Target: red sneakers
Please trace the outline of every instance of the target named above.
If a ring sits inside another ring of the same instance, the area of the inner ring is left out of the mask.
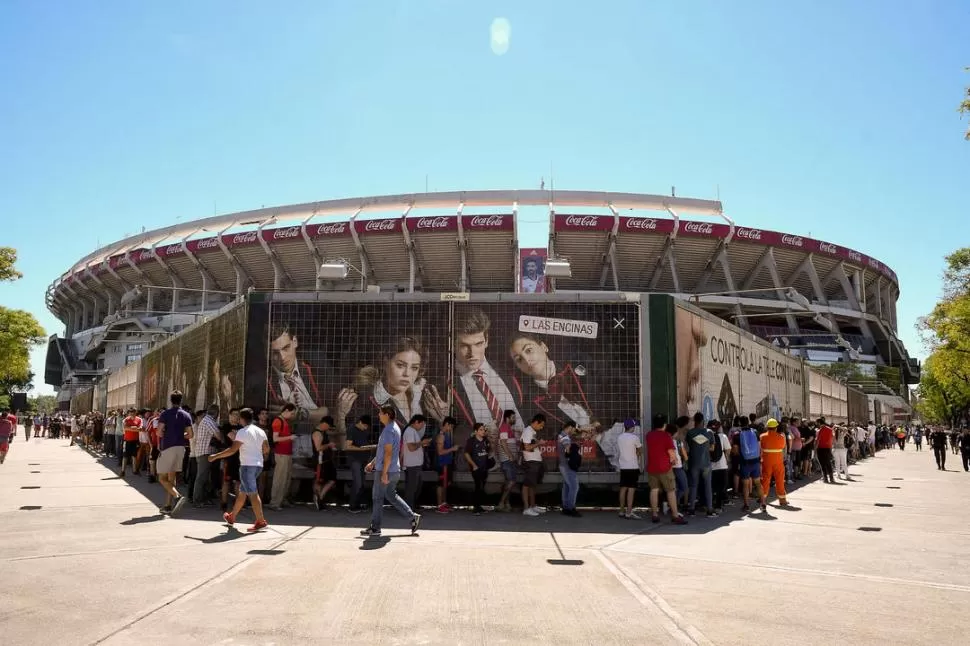
[[[246,530],[251,533],[256,532],[268,526],[267,520],[257,520],[253,526]]]
[[[226,524],[230,525],[228,526],[233,526],[235,520],[234,516],[231,512],[227,512],[223,514],[223,518]]]

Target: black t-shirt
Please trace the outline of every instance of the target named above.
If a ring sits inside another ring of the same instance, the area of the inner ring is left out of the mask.
[[[943,431],[938,431],[933,433],[931,437],[934,448],[946,448],[947,442],[947,434]]]
[[[355,425],[348,427],[347,438],[356,447],[365,446],[372,443],[369,430],[361,430]],[[367,451],[346,451],[348,462],[361,463],[365,463],[369,461],[372,453]]]
[[[319,430],[314,430],[313,435],[322,435],[321,443],[324,447],[323,451],[317,452],[315,444],[313,446],[313,454],[314,462],[322,464],[325,463],[332,462],[334,451],[329,446],[330,441],[331,443],[330,433]],[[311,442],[313,441],[312,435]]]
[[[803,447],[807,446],[814,447],[814,440],[816,436],[816,429],[807,427],[801,427],[800,430],[800,436],[803,443]]]
[[[960,446],[962,450],[966,451],[970,451],[970,434],[962,434],[960,437]]]
[[[466,443],[465,451],[472,459],[475,464],[481,469],[487,469],[488,456],[489,452],[489,441],[487,437],[480,440],[473,435]]]

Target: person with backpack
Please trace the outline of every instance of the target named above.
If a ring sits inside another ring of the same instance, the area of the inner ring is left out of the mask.
[[[753,489],[757,488],[757,500],[763,501],[762,481],[761,448],[758,435],[749,421],[739,432],[732,441],[732,454],[738,455],[740,459],[740,472],[742,499],[743,503],[742,512],[750,512],[749,500]],[[762,503],[762,511],[766,511],[766,507]]]
[[[780,506],[788,506],[785,484],[785,472],[784,455],[787,439],[779,430],[779,424],[777,420],[769,418],[766,423],[766,432],[760,436],[759,441],[762,457],[761,471],[762,469],[760,500],[762,512],[766,511],[766,498],[769,492],[773,479]]]
[[[578,471],[581,466],[582,457],[580,444],[574,440],[573,436],[576,431],[575,423],[566,421],[557,439],[559,468],[562,478],[562,514],[567,516],[580,517],[581,515],[576,508],[578,493]]]
[[[689,515],[694,515],[695,511],[699,487],[703,487],[705,504],[708,518],[713,518],[718,516],[713,507],[711,480],[711,458],[714,448],[714,435],[706,429],[704,423],[705,419],[703,413],[698,412],[693,416],[694,426],[687,434],[689,489]]]
[[[722,512],[725,505],[729,503],[727,492],[728,480],[728,455],[730,451],[730,442],[719,421],[715,420],[710,423],[710,429],[714,437],[712,459],[712,475],[713,505],[716,512]]]

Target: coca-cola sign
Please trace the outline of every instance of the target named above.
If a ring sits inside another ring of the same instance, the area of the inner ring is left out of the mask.
[[[283,240],[295,238],[300,235],[300,227],[295,226],[291,227],[283,228],[278,228],[273,231],[272,238],[274,240]]]
[[[762,231],[757,229],[743,228],[738,228],[735,234],[737,238],[742,239],[756,241],[760,241],[762,238]]]
[[[498,215],[492,215],[488,216],[472,216],[469,222],[470,226],[474,228],[494,228],[503,226],[504,222],[504,216]]]
[[[830,243],[824,242],[819,242],[819,251],[830,254],[836,254],[837,250],[836,246]]]
[[[183,250],[181,243],[177,243],[169,245],[164,248],[164,253],[163,255],[167,256],[176,255],[182,252]]]
[[[339,222],[335,222],[318,225],[316,232],[316,237],[325,236],[342,235],[347,233],[347,222],[343,221]]]
[[[415,229],[447,229],[450,223],[448,217],[424,217],[416,219]]]
[[[565,226],[584,228],[591,228],[596,227],[599,223],[599,216],[567,216],[565,220]]]
[[[138,262],[142,262],[151,260],[154,256],[153,251],[149,249],[143,249],[138,256]]]
[[[868,258],[868,263],[870,267],[878,269],[881,268],[881,263],[877,260],[873,258]]]
[[[781,243],[785,245],[802,248],[803,247],[804,241],[802,237],[794,235],[786,234],[781,235]]]
[[[849,260],[856,262],[862,262],[862,258],[861,254],[856,251],[852,250],[847,250],[847,256]]]
[[[208,237],[210,238],[199,239],[196,245],[196,249],[202,251],[200,250],[214,249],[218,247],[218,242],[217,238],[213,237]]]
[[[256,242],[258,235],[256,231],[249,231],[249,232],[234,234],[231,240],[231,244],[234,245],[251,244]]]
[[[366,232],[390,232],[395,230],[398,220],[394,219],[378,219],[376,220],[369,220],[364,223],[363,230]]]
[[[687,222],[684,226],[685,233],[688,233],[702,235],[709,235],[713,234],[713,226],[711,223],[695,222]]]
[[[657,229],[658,223],[656,219],[650,218],[627,218],[625,222],[626,227],[624,228],[631,230],[647,230],[652,231]]]

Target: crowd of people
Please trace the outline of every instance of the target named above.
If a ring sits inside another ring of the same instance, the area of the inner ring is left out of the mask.
[[[295,406],[287,403],[274,419],[266,408],[230,410],[227,420],[220,419],[218,406],[196,412],[182,405],[182,393],[172,392],[168,409],[113,411],[81,415],[43,414],[22,418],[26,439],[70,437],[72,442],[116,461],[120,478],[143,476],[164,488],[165,500],[159,511],[176,517],[188,503],[200,510],[220,504],[225,522],[232,526],[243,507],[249,505],[257,519],[250,532],[266,527],[262,499],[276,512],[308,496],[316,509],[344,503],[351,514],[364,512],[365,473],[374,472],[369,523],[363,535],[380,535],[384,502],[389,503],[417,529],[421,521],[419,502],[429,446],[435,458],[437,514],[452,513],[447,497],[457,465],[467,466],[473,480],[472,512],[477,515],[490,511],[509,512],[517,489],[523,516],[539,516],[549,511],[535,501],[546,470],[539,437],[547,437],[545,415],[537,414],[519,431],[515,411],[506,411],[498,430],[477,422],[463,447],[454,442],[455,420],[447,416],[433,439],[425,435],[427,420],[421,414],[399,421],[394,406],[383,406],[378,414],[380,434],[375,443],[371,416],[363,414],[345,434],[337,432],[332,418],[324,415],[310,436],[314,469],[309,478],[297,477],[293,455]],[[668,515],[674,524],[684,524],[699,511],[714,518],[739,500],[742,512],[766,511],[772,485],[780,507],[788,506],[787,489],[797,481],[821,476],[824,482],[849,481],[848,465],[886,448],[904,450],[909,442],[921,451],[924,437],[933,446],[937,467],[944,470],[948,443],[954,454],[962,454],[964,469],[970,471],[970,430],[827,423],[825,419],[769,418],[761,423],[754,414],[724,423],[698,414],[669,422],[665,415],[655,416],[650,430],[644,435],[637,419],[626,419],[617,442],[619,476],[619,515],[625,519],[641,519],[635,511],[646,471],[646,503],[653,523]],[[556,457],[561,478],[560,509],[565,516],[581,516],[577,504],[582,457],[581,438],[575,425],[566,422],[557,432]],[[0,463],[4,460],[18,420],[4,412],[0,414]],[[337,473],[337,454],[350,471],[350,493],[343,497]],[[492,472],[500,473],[497,505],[489,506],[486,485]],[[403,477],[403,496],[398,494],[398,481]]]

